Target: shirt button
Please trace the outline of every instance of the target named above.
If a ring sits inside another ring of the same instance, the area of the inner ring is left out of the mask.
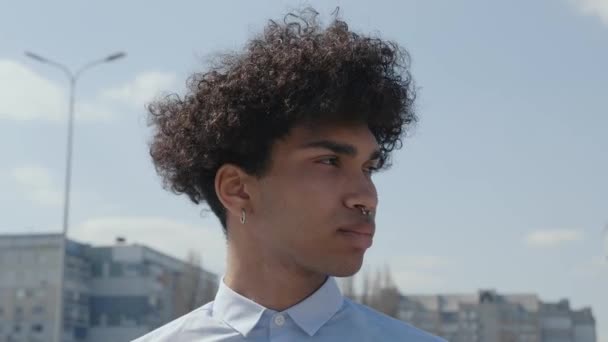
[[[285,318],[284,315],[280,314],[277,314],[274,319],[274,323],[278,326],[283,326],[285,322]]]

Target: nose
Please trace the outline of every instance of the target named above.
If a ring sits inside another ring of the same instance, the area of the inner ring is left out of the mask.
[[[371,179],[364,177],[362,178],[357,178],[357,182],[352,182],[350,186],[349,185],[351,191],[347,192],[344,202],[346,207],[360,211],[365,209],[375,213],[378,203],[378,198],[376,188]]]

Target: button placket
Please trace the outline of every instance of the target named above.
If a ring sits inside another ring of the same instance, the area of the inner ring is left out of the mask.
[[[273,321],[276,326],[281,327],[285,324],[285,319],[284,315],[279,313],[274,317]]]

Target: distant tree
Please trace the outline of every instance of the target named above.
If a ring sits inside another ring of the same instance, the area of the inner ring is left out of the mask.
[[[375,309],[392,317],[397,317],[399,302],[401,298],[401,294],[394,283],[392,273],[388,265],[384,265],[384,268],[368,269],[367,267],[359,278],[354,275],[350,277],[342,278],[340,285],[344,296]],[[355,292],[355,284],[360,283],[360,293]]]
[[[382,285],[383,277],[382,270],[377,268],[373,271],[373,275],[371,279],[371,285],[369,299],[369,303],[368,305],[374,308],[378,308],[380,293],[382,291],[383,283]]]
[[[182,271],[178,274],[174,290],[174,316],[179,317],[197,308],[213,299],[216,291],[216,285],[212,279],[206,275],[202,268],[202,263],[200,253],[190,250],[188,254],[186,262]]]
[[[366,305],[379,311],[391,316],[396,317],[398,312],[398,306],[401,295],[394,283],[392,275],[389,268],[386,264],[383,269],[378,269],[372,270],[366,269],[363,274],[362,285],[362,290],[360,296],[354,296],[361,304]]]
[[[393,281],[393,278],[389,267],[386,264],[381,272],[377,272],[375,283],[377,284],[374,290],[374,299],[372,304],[375,309],[388,315],[394,317],[396,317],[398,313],[398,308],[401,295]]]
[[[346,277],[341,279],[341,289],[344,296],[351,299],[356,300],[356,295],[354,287],[355,278],[355,274],[354,276]]]
[[[371,288],[371,278],[368,270],[366,269],[363,274],[362,285],[362,290],[360,295],[359,300],[361,304],[370,306],[372,297]]]

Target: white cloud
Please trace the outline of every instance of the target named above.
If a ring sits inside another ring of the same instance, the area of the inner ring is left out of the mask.
[[[67,86],[60,86],[37,74],[24,65],[13,61],[0,59],[0,92],[3,96],[0,102],[0,119],[23,121],[39,120],[52,121],[65,121],[67,117],[68,105],[68,93]],[[111,115],[109,110],[105,109],[98,103],[83,102],[77,98],[75,109],[76,120],[93,121],[101,121],[109,119]]]
[[[582,12],[588,15],[594,15],[599,17],[604,23],[604,24],[608,25],[608,0],[573,0]]]
[[[14,178],[19,184],[35,188],[50,187],[52,183],[51,177],[49,172],[46,168],[35,166],[25,166],[15,168],[12,173]]]
[[[90,219],[83,222],[70,231],[70,237],[78,241],[95,245],[114,245],[115,237],[125,237],[128,243],[136,243],[150,247],[177,258],[185,259],[189,250],[195,250],[201,253],[203,267],[217,273],[222,273],[225,268],[226,244],[221,228],[208,228],[163,217],[133,216],[102,217]]]
[[[25,166],[14,168],[11,173],[13,179],[17,184],[26,198],[39,205],[47,207],[58,207],[62,204],[63,196],[61,192],[55,187],[48,169],[37,166]]]
[[[118,101],[129,105],[137,109],[144,109],[146,104],[164,91],[170,90],[175,87],[176,79],[176,75],[172,73],[166,73],[154,71],[150,71],[141,74],[137,76],[130,82],[121,86],[106,90],[101,94],[102,98]]]
[[[532,232],[528,234],[524,237],[524,242],[530,246],[537,247],[554,247],[559,246],[564,244],[581,240],[583,236],[582,232],[576,230],[560,229],[554,230],[541,230]]]

